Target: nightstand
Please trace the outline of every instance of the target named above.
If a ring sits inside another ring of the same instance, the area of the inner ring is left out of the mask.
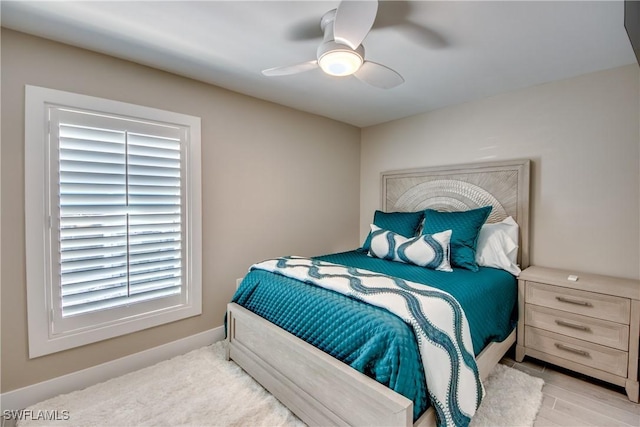
[[[522,361],[525,355],[541,360],[608,382],[625,387],[629,400],[639,402],[638,370],[640,331],[640,281],[533,266],[523,271],[518,278],[519,318],[517,330],[516,361]]]

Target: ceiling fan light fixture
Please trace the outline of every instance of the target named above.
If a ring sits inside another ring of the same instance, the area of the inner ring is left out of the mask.
[[[318,63],[321,69],[326,73],[333,76],[347,76],[356,72],[362,65],[364,61],[362,56],[353,50],[343,49],[337,49],[326,52],[318,59]]]

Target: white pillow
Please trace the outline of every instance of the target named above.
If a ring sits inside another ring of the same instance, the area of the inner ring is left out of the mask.
[[[453,271],[450,264],[450,238],[453,230],[448,230],[430,235],[428,234],[410,238],[405,237],[371,224],[371,236],[369,254],[374,257],[388,260],[414,264],[419,266],[447,272]]]
[[[508,217],[499,223],[486,224],[482,226],[478,236],[476,251],[476,263],[481,266],[503,269],[516,276],[521,272],[517,264],[519,226],[512,217]]]

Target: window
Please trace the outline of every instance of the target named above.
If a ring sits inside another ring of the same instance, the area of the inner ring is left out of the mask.
[[[35,357],[201,314],[200,118],[134,105],[27,85],[25,117],[25,194],[27,253],[27,284],[30,357]]]

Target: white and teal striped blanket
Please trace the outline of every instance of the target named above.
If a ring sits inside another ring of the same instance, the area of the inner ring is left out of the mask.
[[[484,393],[474,355],[472,342],[466,317],[458,302],[449,294],[439,289],[370,271],[301,257],[284,257],[255,264],[251,268],[269,271],[341,293],[385,309],[401,318],[413,328],[419,347],[431,402],[437,412],[438,426],[467,426],[479,405]]]

